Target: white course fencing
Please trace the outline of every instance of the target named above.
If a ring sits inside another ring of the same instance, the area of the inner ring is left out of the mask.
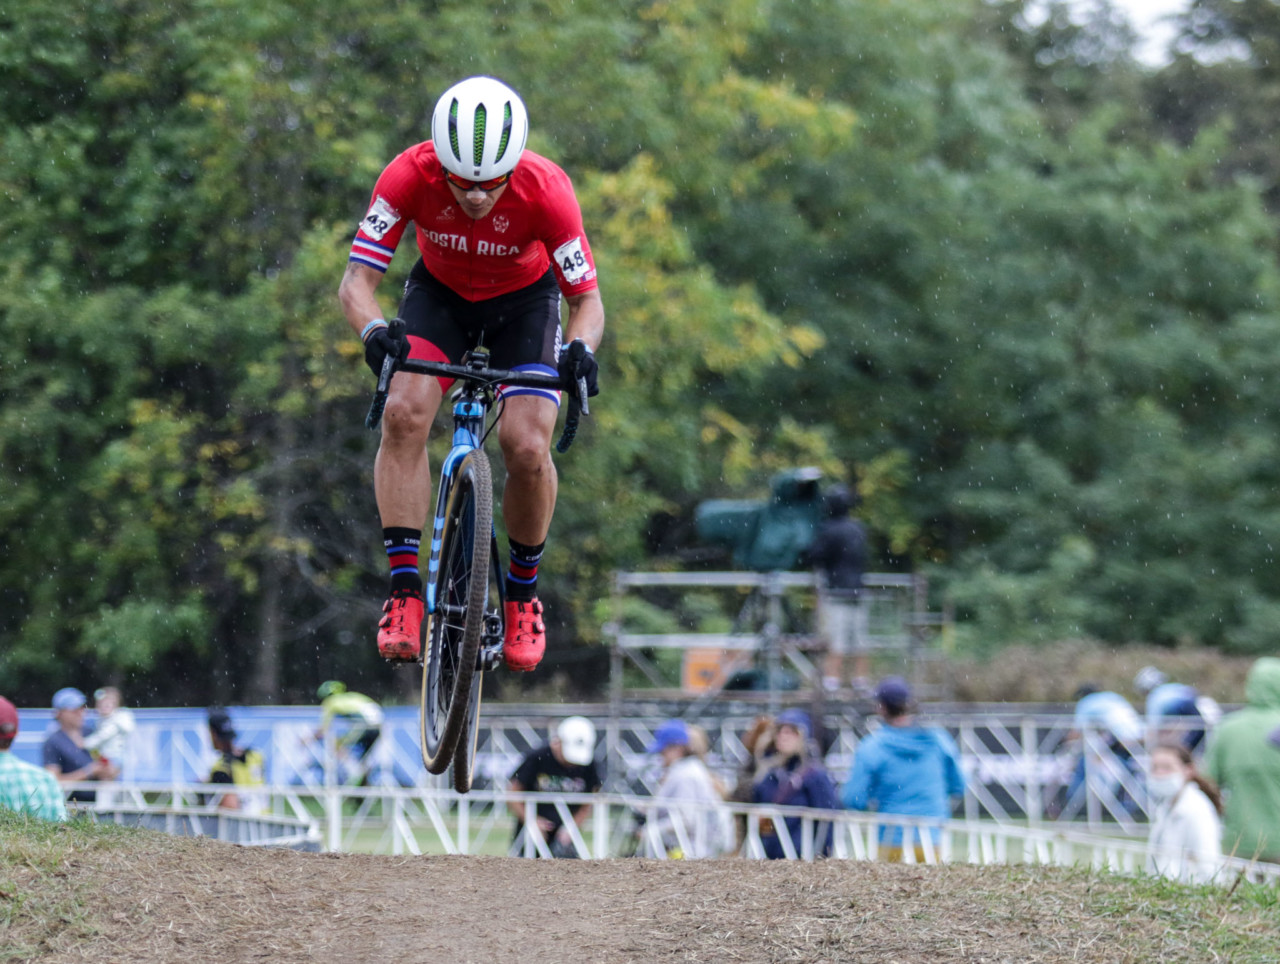
[[[113,793],[108,804],[89,805],[74,803],[68,805],[70,815],[78,818],[87,817],[97,822],[155,830],[177,836],[198,836],[246,846],[263,846],[315,851],[323,849],[319,821],[300,807],[294,815],[222,810],[213,803],[201,802],[204,795],[198,792],[175,794],[170,787],[149,792],[137,785],[121,786],[121,790]],[[228,787],[220,785],[217,789],[224,794]],[[81,784],[86,789],[95,785]]]
[[[208,803],[209,795],[228,791],[227,785],[116,785],[110,809],[96,810],[96,819],[251,844],[404,855],[439,854],[505,854],[513,856],[600,859],[636,856],[663,860],[691,853],[707,853],[707,828],[721,822],[735,829],[714,854],[761,860],[772,845],[784,859],[811,861],[820,858],[936,864],[1083,866],[1128,875],[1145,872],[1149,856],[1145,839],[972,820],[928,820],[863,813],[765,805],[728,804],[718,807],[626,794],[544,794],[481,789],[464,796],[442,789],[331,786],[316,793],[285,786],[260,788],[266,812],[250,815],[219,811]],[[1216,881],[1229,885],[1238,880],[1280,882],[1280,866],[1231,857],[1224,859]],[[567,846],[546,840],[537,828],[538,806],[554,808],[569,833]],[[509,806],[523,803],[524,822],[515,821]],[[771,832],[789,820],[799,824],[792,832]]]
[[[1073,717],[1056,707],[928,706],[922,721],[944,727],[958,743],[967,784],[961,812],[965,819],[1034,826],[1083,825],[1093,832],[1142,833],[1146,818],[1144,778],[1147,748],[1142,741],[1121,742],[1093,729],[1068,742]],[[242,745],[258,748],[266,758],[266,782],[303,794],[364,782],[386,788],[446,789],[449,778],[426,775],[420,760],[416,707],[389,707],[381,735],[366,758],[358,761],[340,746],[336,731],[320,744],[310,739],[319,717],[315,707],[260,707],[232,709]],[[642,796],[653,793],[662,775],[658,759],[644,752],[663,717],[655,709],[613,720],[602,705],[518,706],[487,702],[481,719],[475,771],[478,790],[502,789],[526,753],[544,743],[559,720],[573,713],[593,718],[602,737],[598,756],[609,792]],[[174,790],[205,780],[215,759],[202,710],[137,710],[138,725],[124,761],[125,786],[164,785]],[[710,745],[707,764],[730,787],[751,767],[751,756],[741,741],[753,720],[749,707],[693,718],[707,729]],[[875,721],[848,705],[831,708],[822,718],[826,733],[825,765],[838,784],[846,779],[859,743]],[[21,730],[15,751],[38,764],[42,729],[38,722]]]

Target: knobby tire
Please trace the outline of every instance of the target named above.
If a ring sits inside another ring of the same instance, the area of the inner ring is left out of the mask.
[[[478,671],[474,677],[466,722],[454,752],[452,775],[453,788],[460,793],[467,793],[471,788],[474,770],[474,760],[477,746],[482,694],[482,672]],[[497,614],[500,626],[504,611],[504,575],[495,539],[491,546],[490,580],[486,608],[490,614]]]
[[[421,745],[424,764],[430,773],[442,774],[454,760],[460,736],[473,720],[469,712],[475,696],[478,702],[478,658],[483,634],[488,578],[473,578],[473,574],[490,572],[493,515],[493,501],[490,465],[485,452],[477,449],[468,454],[457,468],[445,511],[436,594],[436,611],[431,617],[427,661],[422,680],[421,715]],[[469,789],[470,761],[468,757],[465,777]]]

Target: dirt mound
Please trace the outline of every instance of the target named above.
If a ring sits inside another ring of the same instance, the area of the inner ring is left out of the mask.
[[[262,850],[132,831],[104,842],[94,837],[15,844],[0,833],[0,906],[2,960],[65,962],[409,962],[499,964],[506,962],[874,962],[1189,961],[1206,959],[1204,928],[1244,928],[1274,951],[1276,930],[1219,905],[1173,918],[1170,902],[1186,898],[1182,888],[1038,868],[912,867],[829,861],[809,865],[783,862],[531,861],[503,858],[395,857]],[[1134,887],[1161,888],[1164,900],[1134,895]]]

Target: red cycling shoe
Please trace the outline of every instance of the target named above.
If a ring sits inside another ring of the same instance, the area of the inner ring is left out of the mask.
[[[507,668],[514,671],[528,672],[536,668],[545,653],[545,626],[541,618],[543,611],[542,604],[535,598],[529,601],[508,600],[505,604],[505,633],[503,655]]]
[[[424,604],[422,598],[412,590],[398,590],[393,592],[382,608],[385,614],[380,621],[377,642],[379,653],[385,659],[393,661],[409,661],[418,659],[420,651],[421,625],[424,613]]]

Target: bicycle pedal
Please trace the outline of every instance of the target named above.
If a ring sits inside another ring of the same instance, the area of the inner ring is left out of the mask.
[[[484,672],[490,672],[496,669],[502,662],[502,646],[500,642],[496,645],[487,645],[482,647],[477,657],[477,670]]]

